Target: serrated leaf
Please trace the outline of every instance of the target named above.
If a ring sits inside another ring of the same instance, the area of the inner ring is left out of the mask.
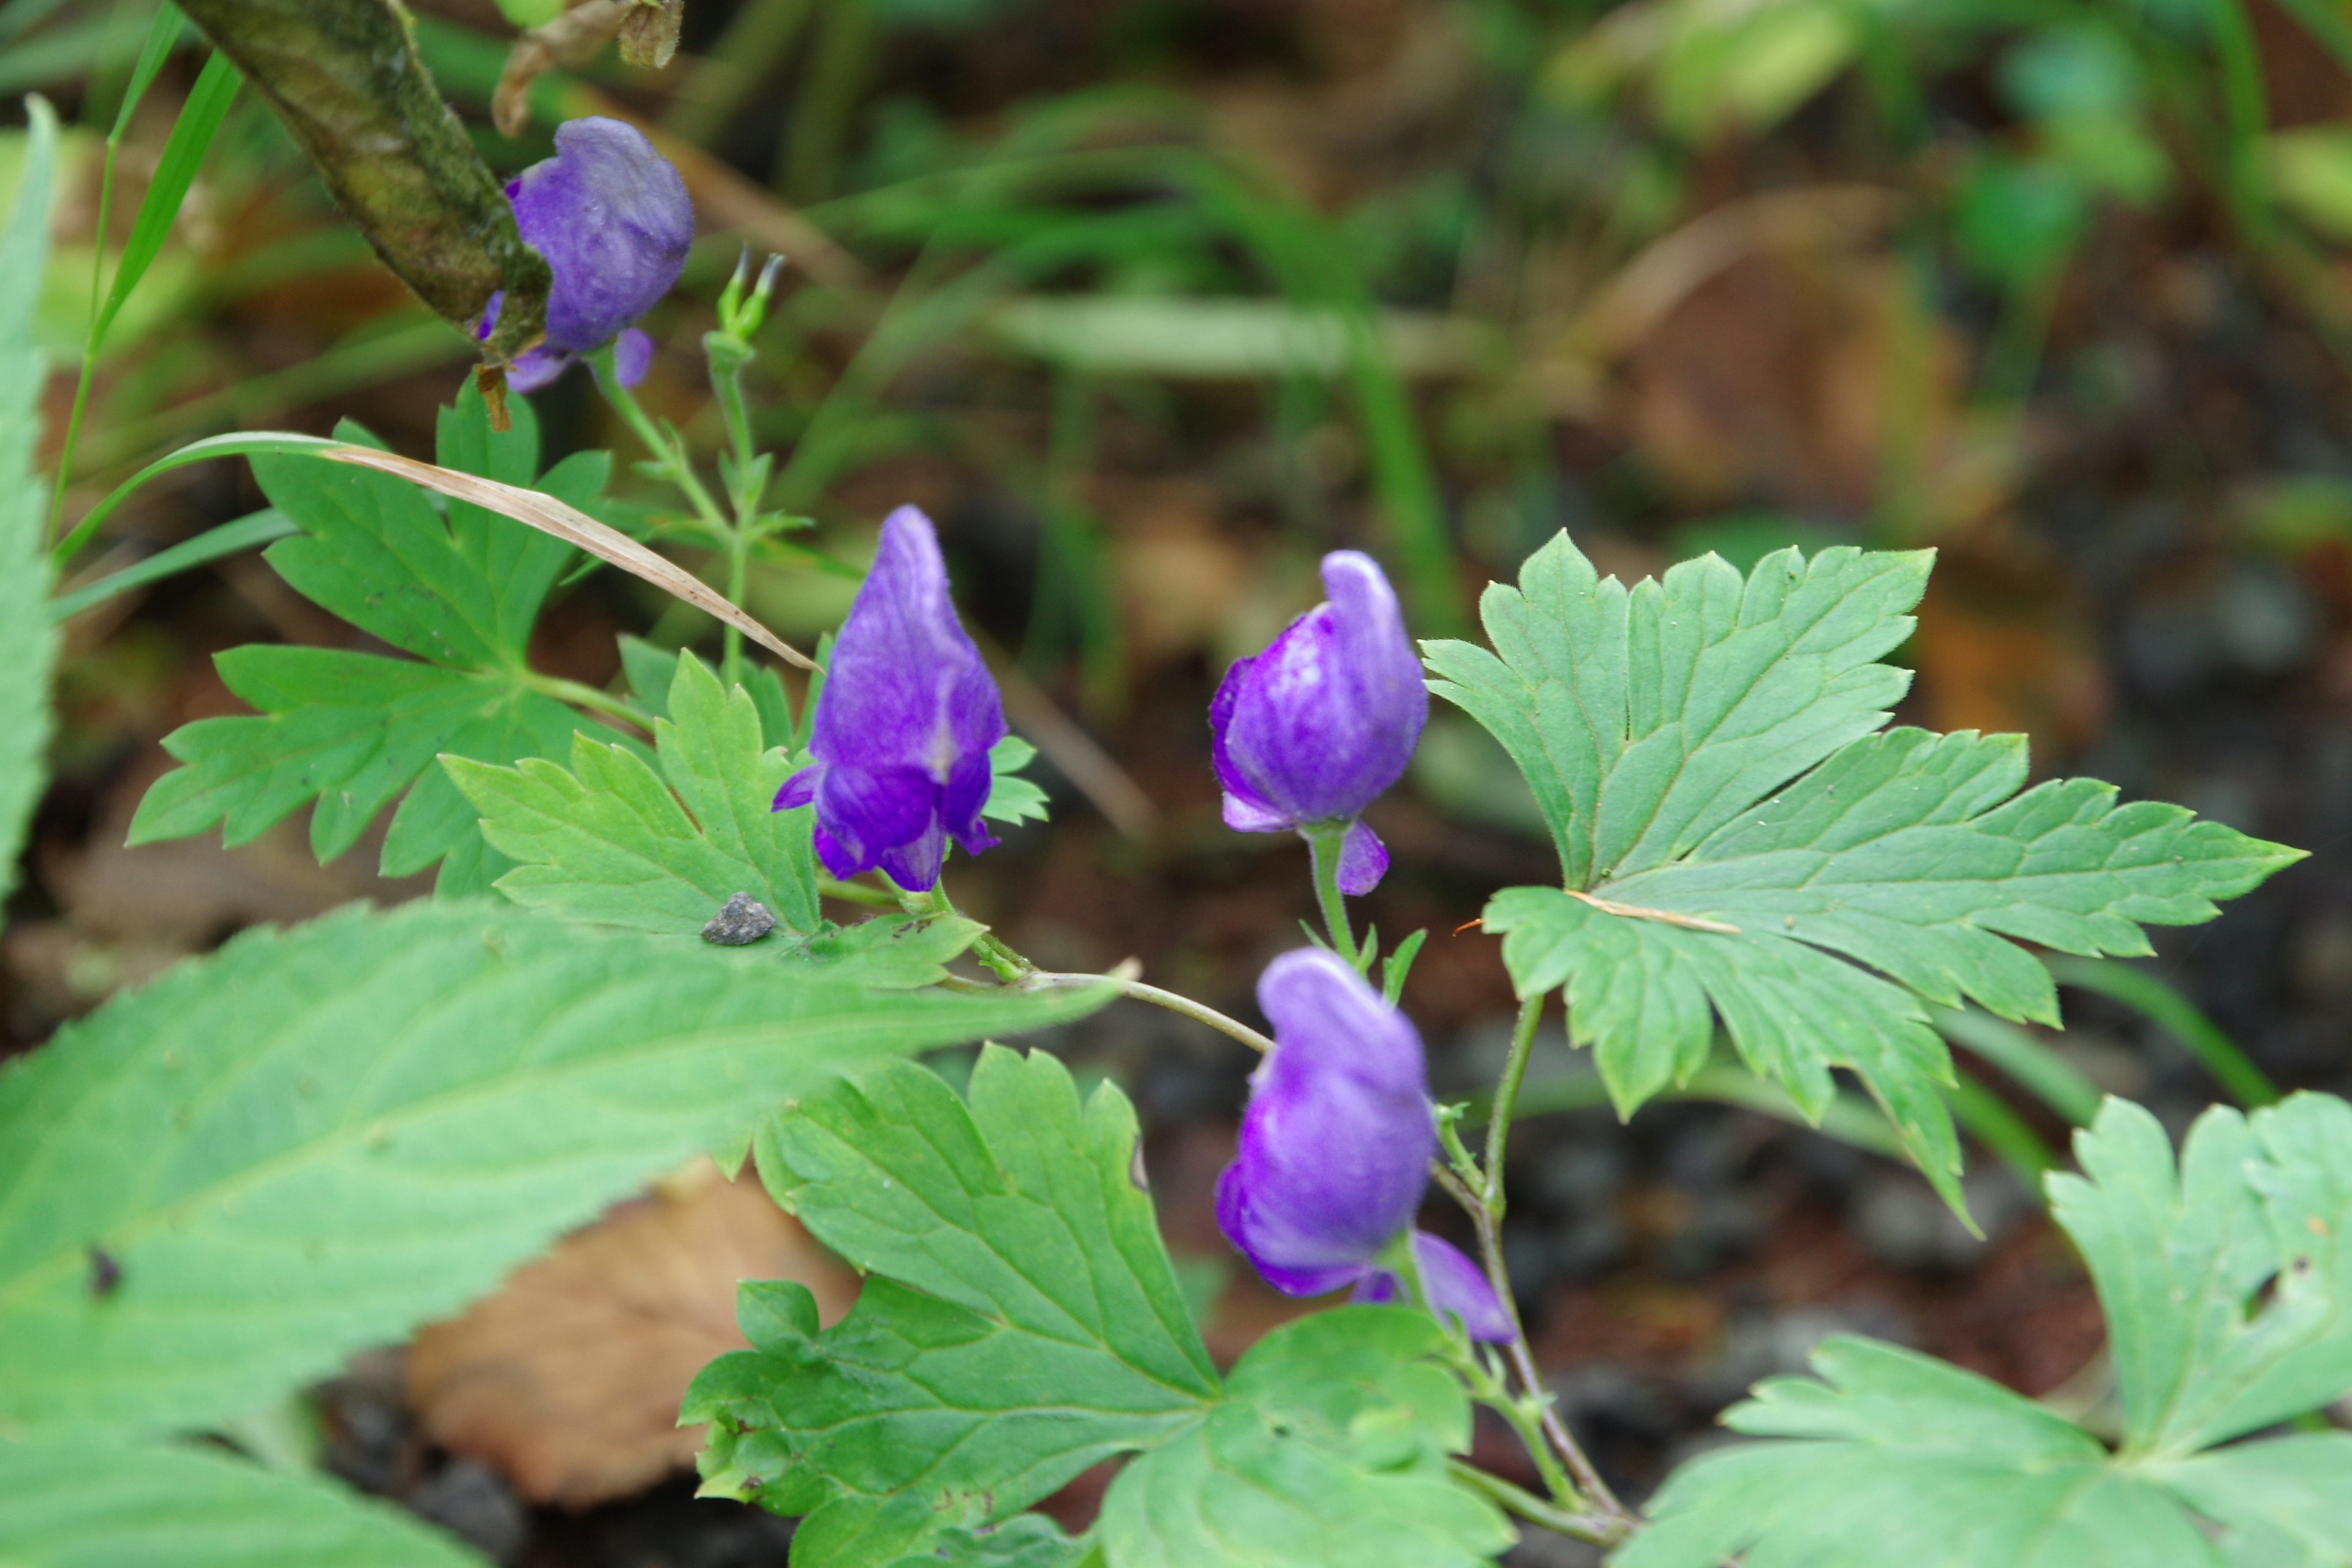
[[[287,933],[258,931],[108,1005],[0,1071],[0,1427],[181,1429],[234,1417],[366,1345],[395,1341],[419,1321],[456,1310],[556,1236],[695,1152],[739,1142],[763,1106],[815,1091],[854,1064],[1043,1025],[1099,1005],[1098,994],[879,993],[742,953],[582,930],[512,910],[433,903],[383,914],[350,911]]]
[[[1192,1326],[1145,1194],[1130,1179],[1137,1129],[1126,1099],[1108,1085],[1083,1106],[1066,1071],[1053,1058],[987,1049],[973,1071],[969,1106],[934,1075],[914,1067],[862,1075],[824,1096],[762,1120],[755,1142],[761,1172],[776,1196],[833,1250],[873,1275],[850,1318],[820,1335],[804,1292],[767,1313],[749,1293],[742,1321],[757,1350],[714,1363],[689,1394],[685,1417],[776,1436],[783,1465],[764,1481],[815,1492],[793,1546],[796,1564],[890,1563],[943,1526],[980,1527],[1017,1514],[1097,1461],[1154,1442],[1198,1417],[1217,1394],[1217,1377]]]
[[[1517,589],[1490,584],[1480,605],[1494,652],[1455,640],[1424,644],[1434,691],[1467,710],[1506,745],[1535,790],[1558,846],[1569,886],[1584,889],[1679,857],[1763,795],[1885,722],[1910,674],[1877,662],[1906,637],[1931,565],[1931,552],[1871,553],[1839,546],[1807,561],[1793,548],[1768,556],[1747,579],[1710,553],[1631,589],[1600,574],[1563,532],[1526,562]]]
[[[792,1284],[747,1285],[740,1315],[755,1349],[712,1363],[688,1395],[684,1419],[715,1423],[705,1489],[752,1496],[777,1512],[807,1513],[793,1545],[796,1568],[852,1568],[903,1563],[942,1549],[942,1532],[1001,1526],[1093,1464],[1127,1451],[1150,1450],[1113,1484],[1099,1536],[1109,1568],[1177,1559],[1202,1565],[1265,1562],[1256,1543],[1216,1538],[1217,1521],[1272,1508],[1284,1521],[1270,1539],[1296,1544],[1328,1493],[1422,1553],[1372,1559],[1425,1565],[1471,1561],[1509,1541],[1493,1510],[1445,1478],[1445,1455],[1467,1445],[1467,1403],[1448,1374],[1427,1361],[1440,1332],[1426,1315],[1381,1307],[1323,1314],[1270,1335],[1222,1389],[1188,1313],[1147,1194],[1135,1178],[1136,1121],[1125,1097],[1107,1084],[1082,1103],[1066,1070],[1050,1057],[985,1048],[972,1074],[969,1104],[929,1073],[904,1064],[874,1070],[762,1122],[755,1145],[770,1187],[823,1241],[872,1275],[850,1317],[820,1332],[814,1299]],[[1188,1514],[1165,1536],[1161,1489],[1183,1489]],[[1307,1568],[1361,1564],[1319,1549],[1280,1560]]]
[[[1715,1568],[1735,1555],[1748,1568],[2105,1568],[2344,1567],[2352,1558],[2352,1439],[2340,1433],[2256,1440],[2200,1453],[2200,1447],[2322,1406],[2352,1383],[2352,1277],[2342,1239],[2352,1220],[2352,1107],[2330,1096],[2301,1095],[2249,1117],[2217,1108],[2194,1126],[2179,1157],[2147,1112],[2114,1100],[2076,1142],[2084,1174],[2050,1177],[2054,1213],[2089,1259],[2107,1318],[2128,1431],[2119,1452],[2061,1416],[1975,1374],[1906,1350],[1841,1336],[1814,1355],[1815,1378],[1771,1379],[1725,1417],[1735,1429],[1770,1439],[1707,1455],[1673,1476],[1652,1509],[1654,1523],[1612,1560],[1612,1568]]]
[[[1503,741],[1535,790],[1563,859],[1565,889],[1507,889],[1486,911],[1522,996],[1565,989],[1573,1040],[1588,1047],[1623,1113],[1704,1066],[1718,1016],[1745,1061],[1817,1117],[1831,1101],[1833,1067],[1856,1071],[1885,1107],[1915,1160],[1955,1200],[1958,1151],[1941,1092],[1952,1071],[1927,1007],[1972,1001],[2008,1019],[2058,1022],[2053,982],[2019,941],[2086,955],[2147,952],[2143,923],[2196,923],[2300,855],[2165,805],[2117,805],[2111,785],[2073,779],[2027,788],[2023,739],[1879,729],[1909,675],[1876,661],[1907,634],[1928,557],[1837,550],[1768,556],[1745,580],[1712,555],[1629,590],[1597,573],[1562,535],[1528,562],[1518,589],[1490,587],[1484,608],[1495,653],[1457,642],[1427,645],[1433,690],[1464,707]]]
[[[228,844],[246,842],[313,799],[312,844],[322,861],[348,851],[385,806],[400,800],[382,857],[385,875],[408,876],[445,860],[444,895],[482,891],[509,864],[482,847],[474,812],[434,763],[443,752],[499,763],[568,753],[575,731],[613,734],[535,689],[524,658],[536,616],[573,553],[562,543],[462,501],[448,502],[446,518],[417,489],[392,477],[296,452],[256,455],[255,474],[276,508],[302,531],[272,545],[265,557],[304,596],[424,662],[342,650],[263,647],[232,649],[216,659],[226,683],[258,714],[200,721],[173,732],[164,745],[186,765],[162,777],[142,801],[131,828],[132,844],[199,834],[218,822]],[[445,463],[531,483],[539,438],[527,402],[514,404],[512,429],[494,431],[479,395],[468,384],[439,416],[438,447]],[[604,483],[610,458],[588,453],[567,459],[536,482],[587,504]]]
[[[2176,1170],[2169,1142],[2152,1115],[2126,1102],[2110,1100],[2094,1127],[2075,1138],[2083,1175],[2055,1174],[2048,1182],[2053,1214],[2085,1255],[2105,1310],[2126,1418],[2126,1452],[2178,1457],[2323,1405],[2352,1385],[2352,1107],[2331,1096],[2299,1094],[2249,1117],[2223,1107],[2208,1110],[2189,1131]],[[2270,1298],[2252,1312],[2248,1304],[2267,1284]]]
[[[191,836],[219,823],[226,846],[247,843],[313,799],[310,843],[322,862],[348,851],[387,805],[403,800],[383,858],[386,874],[411,875],[448,853],[459,833],[471,831],[474,816],[453,788],[454,815],[431,792],[403,798],[443,753],[509,757],[567,749],[583,721],[563,704],[497,676],[337,649],[257,645],[225,651],[215,661],[228,689],[259,713],[195,721],[165,738],[165,750],[185,765],[160,778],[141,802],[128,837],[132,845]]]
[[[967,950],[987,927],[959,914],[910,916],[903,913],[881,915],[845,926],[822,929],[788,951],[786,962],[805,963],[855,977],[859,983],[882,988],[911,988],[933,984],[946,976],[945,963]]]
[[[723,692],[715,674],[690,655],[678,659],[656,735],[658,772],[628,749],[579,734],[572,739],[571,769],[536,759],[505,769],[451,756],[444,766],[478,814],[485,840],[518,864],[496,886],[516,902],[573,919],[666,934],[696,935],[730,896],[749,892],[795,933],[813,933],[820,921],[809,809],[777,814],[772,805],[791,767],[782,751],[764,747],[761,718],[749,691]]]
[[[1048,819],[1048,798],[1043,789],[1019,773],[1036,755],[1034,747],[1014,736],[1007,736],[992,748],[990,755],[992,773],[991,792],[983,806],[983,815],[990,819],[1013,824],[1032,820],[1044,821]]]
[[[1121,1473],[1106,1497],[1099,1530],[1108,1560],[1118,1568],[1185,1568],[1206,1563],[1290,1568],[1473,1568],[1512,1543],[1513,1532],[1489,1505],[1449,1479],[1444,1457],[1469,1446],[1469,1408],[1452,1375],[1427,1359],[1440,1350],[1441,1332],[1425,1314],[1399,1308],[1349,1308],[1300,1320],[1269,1334],[1234,1368],[1225,1401],[1181,1436],[1139,1458]]]
[[[34,342],[33,322],[47,257],[57,133],[56,118],[44,100],[27,100],[30,123],[18,185],[0,242],[0,903],[15,887],[26,826],[44,784],[50,726],[49,678],[58,643],[54,627],[44,609],[50,576],[44,539],[47,498],[33,466],[39,428],[39,395],[45,381],[43,356]]]
[[[105,1442],[38,1440],[0,1443],[0,1561],[14,1568],[118,1568],[168,1563],[173,1568],[479,1568],[484,1560],[408,1514],[319,1479],[272,1471],[213,1451]]]

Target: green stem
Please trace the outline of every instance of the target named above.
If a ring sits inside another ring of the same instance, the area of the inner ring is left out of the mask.
[[[1559,1534],[1605,1547],[1622,1542],[1629,1532],[1622,1521],[1562,1510],[1513,1484],[1460,1459],[1449,1460],[1449,1468],[1454,1478],[1477,1491],[1508,1513]]]
[[[612,344],[587,355],[601,395],[631,428],[653,458],[663,477],[677,487],[715,540],[728,541],[733,531],[722,511],[676,442],[656,425],[618,376]]]
[[[618,697],[577,681],[527,669],[520,672],[522,683],[530,689],[561,701],[623,720],[651,736],[656,721],[652,713]]]
[[[1504,1168],[1509,1129],[1530,1059],[1532,1046],[1542,1011],[1543,994],[1539,992],[1522,1002],[1505,1069],[1499,1081],[1489,1115],[1480,1201],[1498,1222],[1506,1211]]]
[[[1311,851],[1314,883],[1322,915],[1336,952],[1360,971],[1366,963],[1355,939],[1338,879],[1339,861],[1347,827],[1343,826],[1306,829],[1305,833]]]
[[[899,907],[899,900],[887,892],[859,884],[825,878],[819,880],[819,889],[822,896],[871,907],[895,909]]]
[[[751,531],[746,521],[739,517],[729,540],[729,568],[727,595],[729,603],[741,609],[747,593],[749,555],[752,541]],[[740,686],[744,683],[743,637],[740,629],[730,622],[723,625],[722,679],[730,687]]]
[[[1223,1014],[1183,996],[1118,973],[1070,973],[1033,970],[1023,976],[1019,984],[1027,988],[1079,988],[1108,984],[1118,986],[1123,995],[1150,1004],[1207,1026],[1264,1055],[1274,1048],[1274,1042],[1264,1035]]]

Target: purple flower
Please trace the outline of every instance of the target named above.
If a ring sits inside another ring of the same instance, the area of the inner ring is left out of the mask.
[[[815,848],[829,871],[842,879],[878,868],[904,888],[929,890],[939,879],[949,837],[975,855],[996,843],[980,816],[993,780],[989,751],[1008,733],[997,686],[956,615],[932,523],[919,509],[903,506],[884,523],[877,555],[833,648],[828,672],[816,703],[811,749],[816,762],[789,778],[776,798],[775,809],[816,805]]]
[[[553,272],[545,342],[519,357],[509,369],[509,386],[524,393],[550,384],[583,354],[617,340],[615,368],[625,386],[641,382],[651,362],[652,342],[631,325],[676,285],[696,231],[693,208],[681,174],[636,128],[617,120],[592,116],[565,122],[556,129],[556,155],[528,169],[506,187],[522,237],[547,258]],[[494,296],[479,333],[486,340],[498,319],[503,295]]]
[[[1226,825],[1239,831],[1307,830],[1349,825],[1338,873],[1341,889],[1353,896],[1370,891],[1387,868],[1388,853],[1371,830],[1355,818],[1403,773],[1426,721],[1429,697],[1395,595],[1375,562],[1359,552],[1341,551],[1326,555],[1321,571],[1329,599],[1295,620],[1265,651],[1234,664],[1212,702],[1211,718]]]
[[[1236,1158],[1219,1179],[1216,1209],[1221,1228],[1271,1284],[1287,1295],[1317,1295],[1351,1285],[1357,1300],[1379,1302],[1402,1299],[1402,1284],[1381,1258],[1411,1226],[1427,1185],[1429,1162],[1439,1149],[1421,1039],[1410,1022],[1383,1001],[1349,963],[1320,949],[1303,949],[1278,957],[1260,979],[1259,1003],[1275,1027],[1276,1045],[1255,1075]],[[1475,1338],[1497,1342],[1514,1338],[1508,1319],[1477,1265],[1439,1237],[1415,1231],[1412,1247],[1433,1307],[1460,1319]]]

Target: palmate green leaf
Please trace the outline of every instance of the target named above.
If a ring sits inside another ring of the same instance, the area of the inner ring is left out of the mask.
[[[2221,1107],[2207,1111],[2189,1131],[2176,1172],[2168,1141],[2153,1117],[2134,1106],[2111,1100],[2095,1128],[2075,1140],[2082,1176],[2056,1174],[2047,1181],[2053,1214],[2084,1254],[2106,1312],[2126,1426],[2126,1453],[2180,1457],[2322,1405],[2352,1386],[2352,1106],[2332,1096],[2301,1094],[2249,1116]],[[2246,1305],[2267,1283],[2270,1300],[2251,1315]]]
[[[2147,953],[2146,923],[2196,923],[2296,858],[2294,852],[2157,803],[2117,804],[2113,787],[2082,779],[2028,788],[2023,739],[1880,729],[1909,675],[1878,661],[1907,635],[1929,558],[1843,549],[1769,555],[1746,579],[1711,555],[1630,590],[1599,574],[1563,534],[1529,560],[1517,588],[1491,586],[1482,606],[1495,652],[1452,641],[1425,645],[1434,691],[1464,707],[1498,737],[1528,777],[1560,851],[1565,887],[1504,889],[1486,910],[1521,995],[1565,990],[1573,1040],[1588,1047],[1622,1112],[1703,1067],[1718,1017],[1744,1059],[1818,1117],[1833,1095],[1833,1067],[1861,1075],[1925,1172],[1953,1197],[1959,1154],[1941,1091],[1952,1071],[1927,1008],[1971,1001],[2007,1019],[2057,1023],[2055,987],[2019,941],[2086,955]]]
[[[226,683],[258,714],[197,721],[166,738],[165,748],[184,763],[152,785],[131,824],[132,844],[191,836],[220,823],[227,844],[245,843],[313,799],[312,846],[323,861],[347,852],[385,806],[399,799],[382,858],[385,875],[410,875],[444,861],[443,892],[480,892],[507,865],[485,851],[472,810],[434,760],[445,753],[498,763],[567,754],[576,731],[611,734],[536,689],[525,658],[536,616],[574,553],[561,542],[459,500],[443,512],[419,489],[392,476],[291,452],[256,455],[254,472],[274,506],[302,531],[270,546],[266,557],[289,584],[318,605],[424,662],[339,650],[260,646],[233,649],[217,659]],[[512,404],[513,428],[494,432],[480,395],[468,384],[439,418],[438,459],[445,466],[511,483],[531,484],[572,504],[592,509],[610,468],[605,454],[580,454],[537,476],[538,432],[526,403]],[[346,426],[345,440],[373,444],[364,432]]]
[[[1100,1005],[1104,994],[878,993],[747,952],[582,930],[515,910],[442,901],[383,914],[349,911],[288,933],[255,932],[64,1029],[50,1044],[0,1070],[0,1432],[76,1426],[169,1431],[229,1419],[331,1368],[355,1348],[397,1340],[419,1321],[453,1312],[550,1240],[695,1152],[740,1144],[763,1107],[818,1091],[849,1066],[1053,1023]]]
[[[2352,1563],[2352,1437],[2336,1432],[2207,1447],[2325,1406],[2352,1384],[2352,1105],[2308,1093],[2249,1116],[2216,1108],[2192,1128],[2177,1163],[2162,1129],[2140,1108],[2113,1100],[2075,1142],[2084,1174],[2050,1177],[2054,1213],[2089,1260],[2107,1319],[2127,1431],[2118,1450],[2047,1409],[1975,1374],[1908,1351],[1854,1338],[1832,1340],[1813,1358],[1818,1377],[1769,1380],[1725,1418],[1736,1429],[1770,1439],[1708,1455],[1672,1477],[1652,1510],[1654,1524],[1612,1560],[1613,1568],[1717,1568],[1733,1555],[1749,1568],[2346,1568]]]
[[[1360,1568],[1362,1543],[1331,1524],[1333,1504],[1358,1511],[1412,1551],[1370,1560],[1422,1567],[1478,1562],[1510,1538],[1490,1508],[1447,1479],[1444,1456],[1467,1446],[1467,1405],[1448,1374],[1426,1360],[1440,1343],[1433,1321],[1399,1308],[1349,1309],[1297,1323],[1265,1341],[1222,1388],[1192,1321],[1139,1174],[1134,1112],[1112,1085],[1081,1101],[1066,1070],[1050,1057],[988,1048],[973,1070],[968,1105],[932,1075],[908,1065],[869,1072],[763,1121],[755,1144],[770,1187],[824,1242],[871,1275],[849,1318],[821,1332],[813,1297],[790,1283],[746,1286],[740,1318],[755,1349],[713,1362],[689,1393],[684,1419],[715,1423],[705,1489],[753,1498],[778,1512],[807,1514],[793,1545],[796,1568],[863,1568],[924,1557],[950,1531],[981,1531],[1012,1520],[1097,1461],[1148,1449],[1112,1486],[1099,1542],[1109,1568],[1161,1562],[1255,1563],[1271,1540],[1300,1568]],[[1246,1522],[1273,1533],[1244,1540],[1225,1532]]]
[[[268,1470],[216,1452],[100,1440],[0,1441],[0,1562],[11,1568],[482,1568],[483,1560],[410,1515],[319,1479]]]
[[[26,826],[46,777],[46,753],[50,731],[49,677],[56,652],[56,633],[43,609],[50,580],[45,547],[46,496],[33,467],[39,426],[39,395],[45,381],[43,357],[34,342],[32,320],[46,264],[57,135],[56,117],[44,100],[27,100],[30,124],[23,171],[5,227],[0,227],[0,903],[13,890]]]
[[[571,770],[537,759],[506,769],[452,756],[445,763],[450,776],[478,813],[487,842],[518,864],[496,886],[516,902],[581,920],[667,934],[695,935],[734,893],[751,893],[794,933],[813,933],[820,921],[809,809],[775,813],[772,803],[792,767],[782,751],[764,746],[762,721],[751,692],[724,692],[715,674],[690,655],[677,660],[662,717],[656,721],[658,772],[632,751],[580,734],[572,741]]]

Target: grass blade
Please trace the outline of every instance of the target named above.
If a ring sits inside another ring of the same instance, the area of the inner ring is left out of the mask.
[[[51,600],[47,612],[52,623],[62,623],[122,594],[157,583],[216,560],[300,531],[284,513],[271,507],[216,527],[136,563]]]
[[[2180,993],[2147,971],[2116,960],[2050,955],[2044,959],[2058,983],[2094,992],[2135,1009],[2181,1041],[2238,1102],[2249,1108],[2274,1104],[2283,1097],[2275,1083],[2257,1067],[2219,1026]]]
[[[204,68],[172,132],[135,222],[97,324],[93,350],[101,341],[120,311],[160,253],[205,157],[242,82],[236,69],[226,56],[215,52]]]

